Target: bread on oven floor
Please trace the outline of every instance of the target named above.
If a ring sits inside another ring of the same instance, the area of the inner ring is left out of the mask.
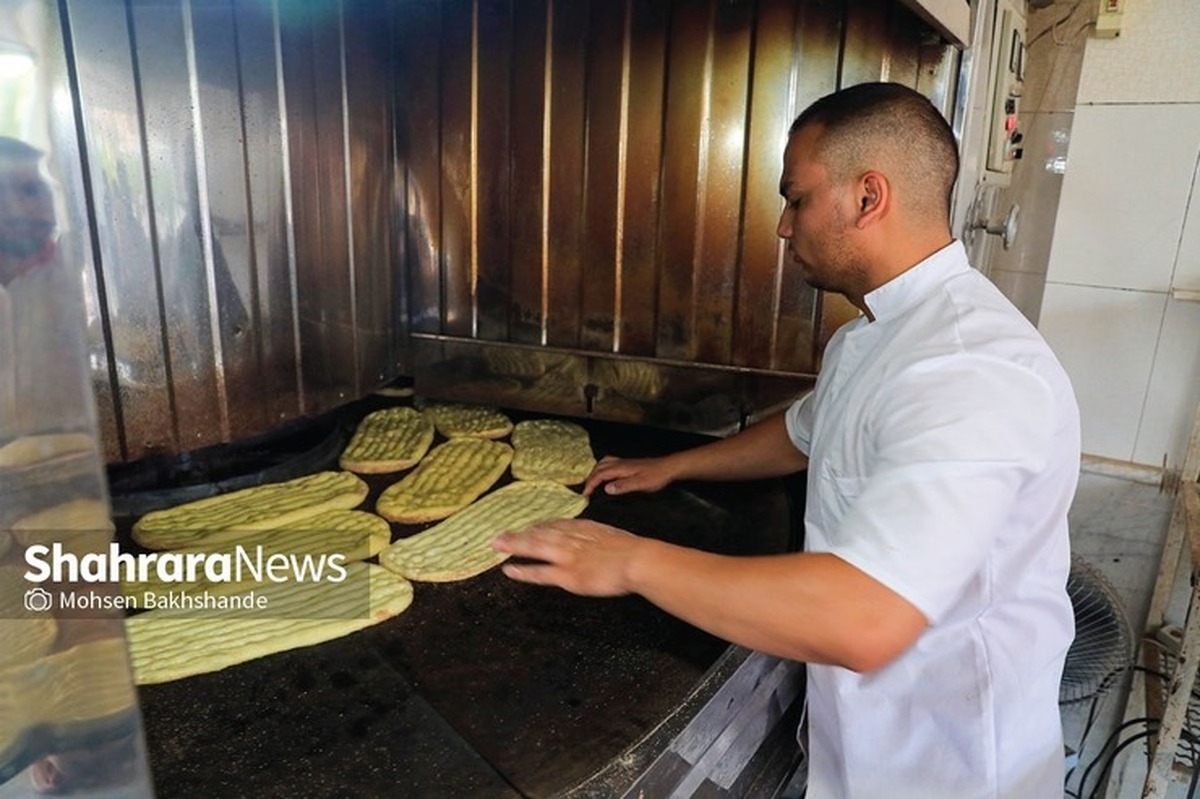
[[[443,519],[471,503],[491,487],[505,472],[513,458],[513,448],[506,444],[481,438],[457,438],[446,442],[433,449],[413,472],[383,491],[376,504],[376,513],[389,520],[407,524],[423,523]]]
[[[519,422],[512,432],[512,443],[514,450],[512,473],[517,480],[547,480],[573,486],[584,481],[596,465],[587,431],[579,425],[564,420],[539,419]]]
[[[378,557],[381,565],[413,581],[446,582],[464,579],[477,575],[506,560],[509,555],[492,550],[491,541],[500,533],[541,522],[578,516],[587,506],[587,498],[557,483],[545,481],[518,481],[496,490],[432,528],[395,542]]]
[[[365,482],[348,471],[325,471],[287,481],[243,489],[182,504],[171,508],[148,513],[135,523],[131,534],[136,542],[149,549],[175,549],[191,546],[206,546],[245,539],[254,533],[314,516],[328,510],[355,508],[365,499],[369,491]]]
[[[366,474],[395,472],[410,468],[419,462],[429,449],[434,437],[434,427],[430,419],[411,407],[402,406],[376,411],[366,415],[360,422],[354,434],[339,460],[340,467],[349,471]]]
[[[347,577],[341,581],[226,584],[212,591],[224,596],[244,595],[253,590],[268,600],[263,610],[219,610],[155,609],[128,618],[125,625],[135,682],[140,685],[166,682],[220,670],[272,654],[336,639],[399,615],[411,605],[413,591],[410,582],[378,566],[359,562],[346,565]]]

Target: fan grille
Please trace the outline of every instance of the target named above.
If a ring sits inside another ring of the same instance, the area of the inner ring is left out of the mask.
[[[1067,654],[1059,695],[1060,705],[1091,699],[1106,691],[1131,666],[1133,655],[1133,633],[1123,606],[1113,588],[1097,570],[1077,556],[1073,560],[1066,588],[1074,609],[1076,634]]]

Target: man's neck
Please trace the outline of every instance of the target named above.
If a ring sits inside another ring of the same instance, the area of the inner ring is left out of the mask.
[[[876,320],[865,299],[868,294],[898,277],[921,263],[953,242],[953,238],[947,231],[939,233],[913,238],[897,237],[897,246],[882,253],[877,261],[878,267],[871,272],[873,278],[870,282],[870,287],[861,295],[845,295],[848,301],[861,310],[871,323]]]

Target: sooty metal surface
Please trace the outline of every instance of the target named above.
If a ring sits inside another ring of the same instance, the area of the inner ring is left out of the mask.
[[[592,599],[512,582],[495,569],[470,580],[444,584],[416,583],[413,606],[399,617],[342,639],[253,661],[213,674],[141,689],[145,730],[159,796],[321,796],[374,795],[435,797],[550,796],[572,789],[635,745],[689,698],[727,647],[725,643],[672,617],[639,598]],[[734,485],[680,484],[658,493],[613,497],[597,494],[583,516],[663,539],[729,554],[779,552],[789,547],[790,508],[782,482],[767,481]],[[693,445],[695,437],[625,426],[587,423],[596,454],[649,455]],[[399,477],[373,478],[369,508],[382,488]],[[396,527],[398,537],[417,529]]]

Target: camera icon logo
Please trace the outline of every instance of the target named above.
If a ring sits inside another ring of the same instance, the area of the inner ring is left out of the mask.
[[[24,605],[27,610],[35,612],[43,612],[53,608],[53,595],[43,588],[39,586],[26,591],[24,595]]]

